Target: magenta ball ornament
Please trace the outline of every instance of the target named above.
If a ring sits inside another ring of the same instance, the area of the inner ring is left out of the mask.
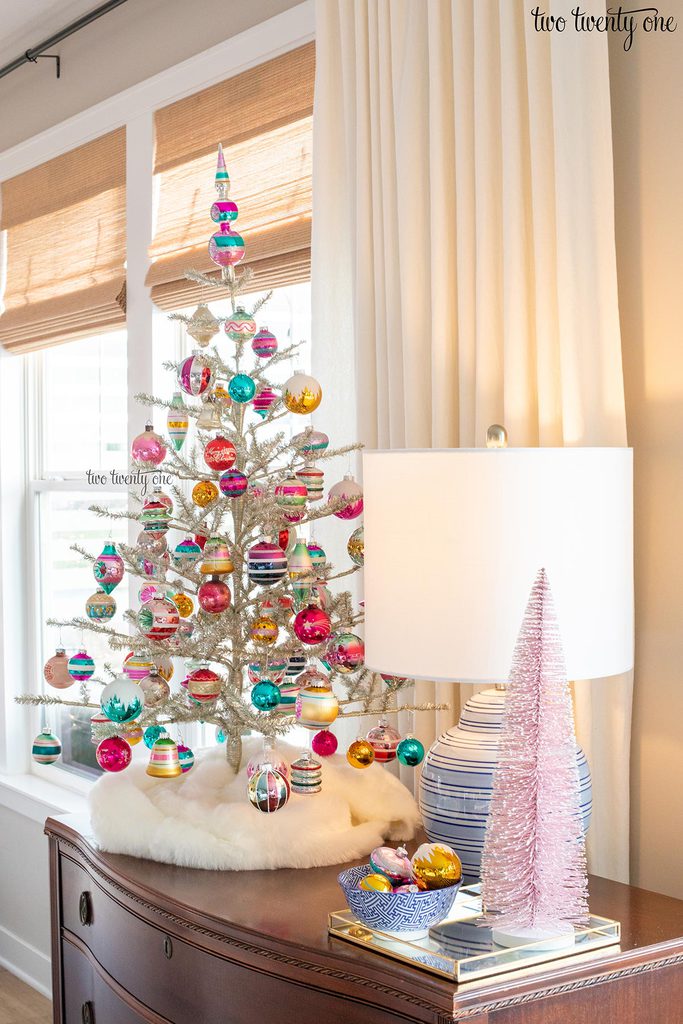
[[[294,619],[293,628],[296,636],[303,644],[312,645],[321,643],[329,638],[331,630],[330,618],[324,610],[315,605],[309,605],[298,612]]]
[[[219,614],[225,611],[230,607],[231,601],[231,593],[229,587],[222,581],[216,578],[212,578],[202,584],[199,588],[197,596],[200,605],[203,610],[210,614]]]
[[[209,366],[199,353],[195,352],[181,363],[178,375],[178,381],[179,385],[185,393],[194,396],[202,395],[209,386],[211,379],[211,370]]]
[[[312,749],[318,756],[325,757],[333,755],[336,751],[338,747],[338,742],[336,736],[328,730],[321,730],[312,738]]]
[[[248,479],[246,475],[239,470],[231,469],[222,474],[219,481],[220,490],[227,498],[236,498],[242,496],[248,488]]]
[[[98,745],[96,751],[97,762],[104,771],[115,773],[122,771],[128,767],[132,759],[132,752],[130,744],[123,738],[118,736],[114,736],[102,740]]]

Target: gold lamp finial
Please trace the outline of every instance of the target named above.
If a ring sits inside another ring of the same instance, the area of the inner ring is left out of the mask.
[[[488,427],[487,431],[486,444],[487,448],[494,449],[506,448],[508,444],[508,436],[505,427],[499,424],[493,424]]]

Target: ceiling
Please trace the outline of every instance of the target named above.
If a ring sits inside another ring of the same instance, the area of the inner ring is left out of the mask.
[[[0,65],[4,65],[87,12],[100,6],[102,0],[42,0],[0,0]]]

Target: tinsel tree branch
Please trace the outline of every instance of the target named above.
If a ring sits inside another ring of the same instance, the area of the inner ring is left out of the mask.
[[[545,569],[540,571],[534,583],[514,652],[482,860],[482,897],[489,921],[500,927],[554,929],[566,922],[585,923],[588,915],[585,846],[582,823],[572,703],[554,605]]]

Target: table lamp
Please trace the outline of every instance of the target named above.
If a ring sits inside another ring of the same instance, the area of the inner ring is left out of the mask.
[[[437,739],[425,758],[420,781],[420,807],[428,838],[453,846],[461,856],[466,881],[478,877],[508,678],[514,646],[537,570],[545,568],[553,590],[569,680],[594,679],[624,672],[633,667],[632,450],[624,448],[506,448],[502,428],[488,429],[495,446],[479,449],[374,451],[363,453],[365,553],[364,577],[366,666],[381,673],[437,681],[495,684],[466,701],[459,723]],[[583,753],[578,749],[582,814],[587,828],[591,805],[590,772]]]

